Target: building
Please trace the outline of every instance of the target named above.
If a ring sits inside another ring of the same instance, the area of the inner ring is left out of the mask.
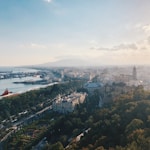
[[[137,71],[135,66],[134,65],[132,72],[132,74],[128,75],[130,74],[121,74],[118,76],[113,77],[115,78],[115,82],[119,83],[117,82],[123,82],[128,84],[131,83],[137,83]]]
[[[63,97],[62,97],[59,95],[58,99],[55,99],[57,100],[53,102],[52,106],[53,110],[61,113],[65,113],[72,112],[75,108],[75,106],[79,104],[84,102],[86,95],[86,93],[77,93],[75,92],[67,96]]]
[[[132,73],[133,80],[137,80],[137,73],[135,65],[133,68],[133,75]]]
[[[86,88],[91,95],[95,90],[100,90],[103,86],[103,84],[98,82],[87,82],[84,86],[85,90]]]

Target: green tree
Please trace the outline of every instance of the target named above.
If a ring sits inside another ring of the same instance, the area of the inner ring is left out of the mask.
[[[126,127],[125,133],[126,132],[128,134],[129,134],[135,130],[138,129],[142,128],[144,123],[143,122],[142,120],[138,119],[133,119]]]
[[[64,148],[61,142],[58,142],[56,143],[51,146],[51,150],[64,150]]]

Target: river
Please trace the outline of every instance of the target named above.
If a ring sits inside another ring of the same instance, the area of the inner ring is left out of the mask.
[[[6,90],[4,89],[8,89],[10,92],[15,93],[21,93],[32,90],[33,89],[35,89],[48,86],[48,85],[43,85],[39,84],[38,86],[38,84],[34,85],[30,84],[16,84],[12,82],[19,82],[29,80],[40,80],[40,77],[24,77],[22,78],[17,78],[5,79],[1,79],[0,82],[0,95]],[[9,71],[17,73],[18,71],[18,73],[21,72],[36,72],[39,70],[25,68],[21,68],[9,67],[10,68],[6,67],[0,67],[0,72],[9,72]],[[49,85],[51,85],[55,83],[53,83]]]

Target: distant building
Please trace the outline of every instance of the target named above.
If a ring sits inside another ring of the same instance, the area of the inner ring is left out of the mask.
[[[116,83],[121,82],[128,83],[132,82],[132,83],[137,80],[137,72],[136,67],[133,67],[133,69],[132,74],[128,75],[129,74],[120,74],[120,75],[115,77],[115,82],[118,82]]]
[[[75,93],[77,92],[73,93],[72,94],[65,97],[63,97],[59,96],[57,100],[53,102],[52,106],[53,110],[61,113],[65,113],[72,112],[75,108],[76,105],[84,102],[86,95],[86,93]]]
[[[84,86],[85,90],[86,88],[91,95],[95,90],[100,90],[103,86],[103,84],[99,82],[87,82]]]
[[[135,65],[133,68],[133,75],[132,73],[133,80],[137,80],[137,73]]]

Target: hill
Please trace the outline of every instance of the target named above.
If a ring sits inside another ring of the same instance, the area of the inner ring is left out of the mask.
[[[91,62],[86,60],[80,59],[62,59],[54,62],[50,62],[38,65],[38,66],[47,67],[80,67],[78,66],[83,67],[90,66],[94,66],[94,63]]]

